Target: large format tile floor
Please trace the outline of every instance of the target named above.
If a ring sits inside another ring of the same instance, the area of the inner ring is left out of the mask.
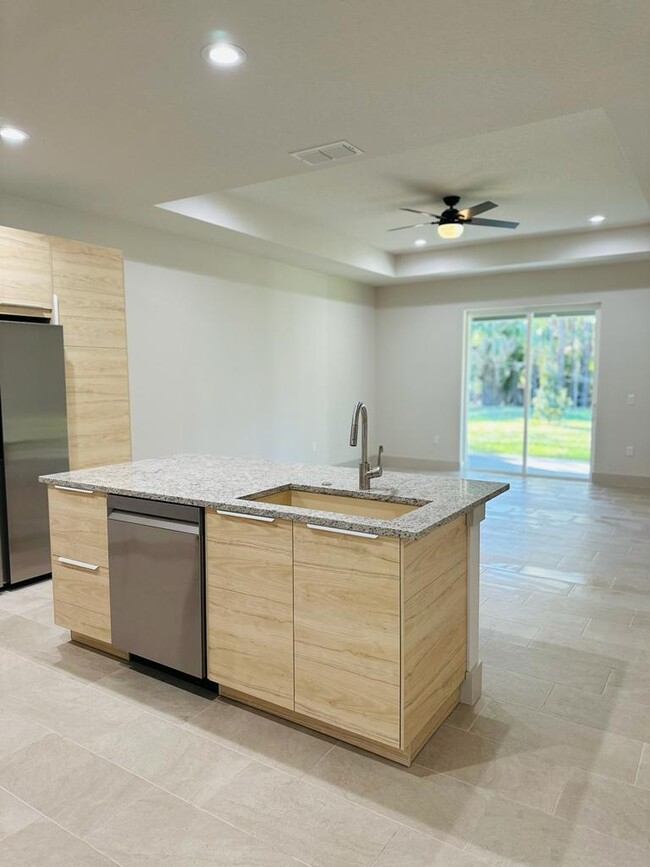
[[[540,479],[513,482],[513,491],[489,505],[482,554],[482,654],[484,661],[484,696],[475,708],[458,707],[409,770],[235,705],[155,679],[104,656],[68,644],[68,633],[52,624],[51,585],[43,583],[0,595],[0,867],[167,867],[288,867],[299,863],[324,867],[469,867],[473,865],[570,865],[647,867],[650,859],[650,496],[639,492],[593,488],[585,483]]]

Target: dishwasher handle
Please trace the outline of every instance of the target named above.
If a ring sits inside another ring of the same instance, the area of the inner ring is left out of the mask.
[[[118,510],[114,510],[109,513],[108,519],[121,522],[177,532],[199,536],[199,528],[198,524],[188,523],[145,515],[136,513],[124,512]]]

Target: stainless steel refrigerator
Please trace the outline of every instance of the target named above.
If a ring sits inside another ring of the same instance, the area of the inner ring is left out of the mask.
[[[0,321],[0,584],[5,589],[27,580],[47,575],[51,573],[47,499],[47,489],[37,481],[40,474],[65,471],[69,468],[67,434],[65,381],[62,328],[54,325],[23,321]]]

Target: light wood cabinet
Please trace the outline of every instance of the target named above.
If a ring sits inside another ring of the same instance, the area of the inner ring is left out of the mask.
[[[50,314],[52,306],[52,283],[49,240],[47,236],[0,226],[0,312],[15,313],[25,313],[31,315]]]
[[[99,492],[82,492],[50,486],[48,490],[55,622],[82,636],[110,644],[111,638],[106,495]]]
[[[295,629],[295,710],[371,739],[397,747],[400,743],[400,544],[398,538],[369,538],[324,532],[296,523],[294,529]]]
[[[51,244],[53,289],[59,300],[59,313],[63,331],[65,353],[70,465],[73,469],[131,460],[130,421],[122,254],[115,250],[52,237]]]
[[[284,708],[294,708],[292,523],[287,520],[258,521],[206,511],[207,611],[208,675],[214,681]]]
[[[467,529],[465,516],[435,529],[418,541],[325,531],[298,522],[276,521],[267,523],[207,513],[208,672],[226,695],[407,764],[459,701],[460,686],[465,676],[467,655]]]
[[[402,542],[402,745],[421,745],[431,733],[438,710],[446,705],[464,679],[466,668],[467,616],[467,528],[464,516],[433,531],[420,540]]]
[[[123,259],[119,250],[4,227],[0,227],[0,313],[51,317],[54,293],[57,297],[64,341],[70,469],[75,469],[131,460],[130,416],[127,362]]]

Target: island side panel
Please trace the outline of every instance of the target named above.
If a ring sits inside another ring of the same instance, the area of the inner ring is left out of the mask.
[[[467,526],[463,515],[454,521],[435,529],[418,541],[402,541],[402,749],[408,751],[413,745],[416,751],[458,702],[459,688],[465,676],[467,639]]]
[[[461,689],[461,703],[473,706],[481,696],[482,686],[482,664],[479,658],[480,553],[480,523],[485,519],[485,505],[481,504],[467,514],[467,559],[468,574],[467,579],[467,624],[468,630],[466,676]]]
[[[313,530],[303,524],[294,523],[295,630],[295,711],[376,742],[399,748],[400,736],[400,694],[399,571],[400,541],[394,537],[367,538]]]
[[[244,518],[219,515],[214,511],[206,510],[206,563],[208,679],[287,709],[294,708],[292,523],[284,520],[262,522]]]

